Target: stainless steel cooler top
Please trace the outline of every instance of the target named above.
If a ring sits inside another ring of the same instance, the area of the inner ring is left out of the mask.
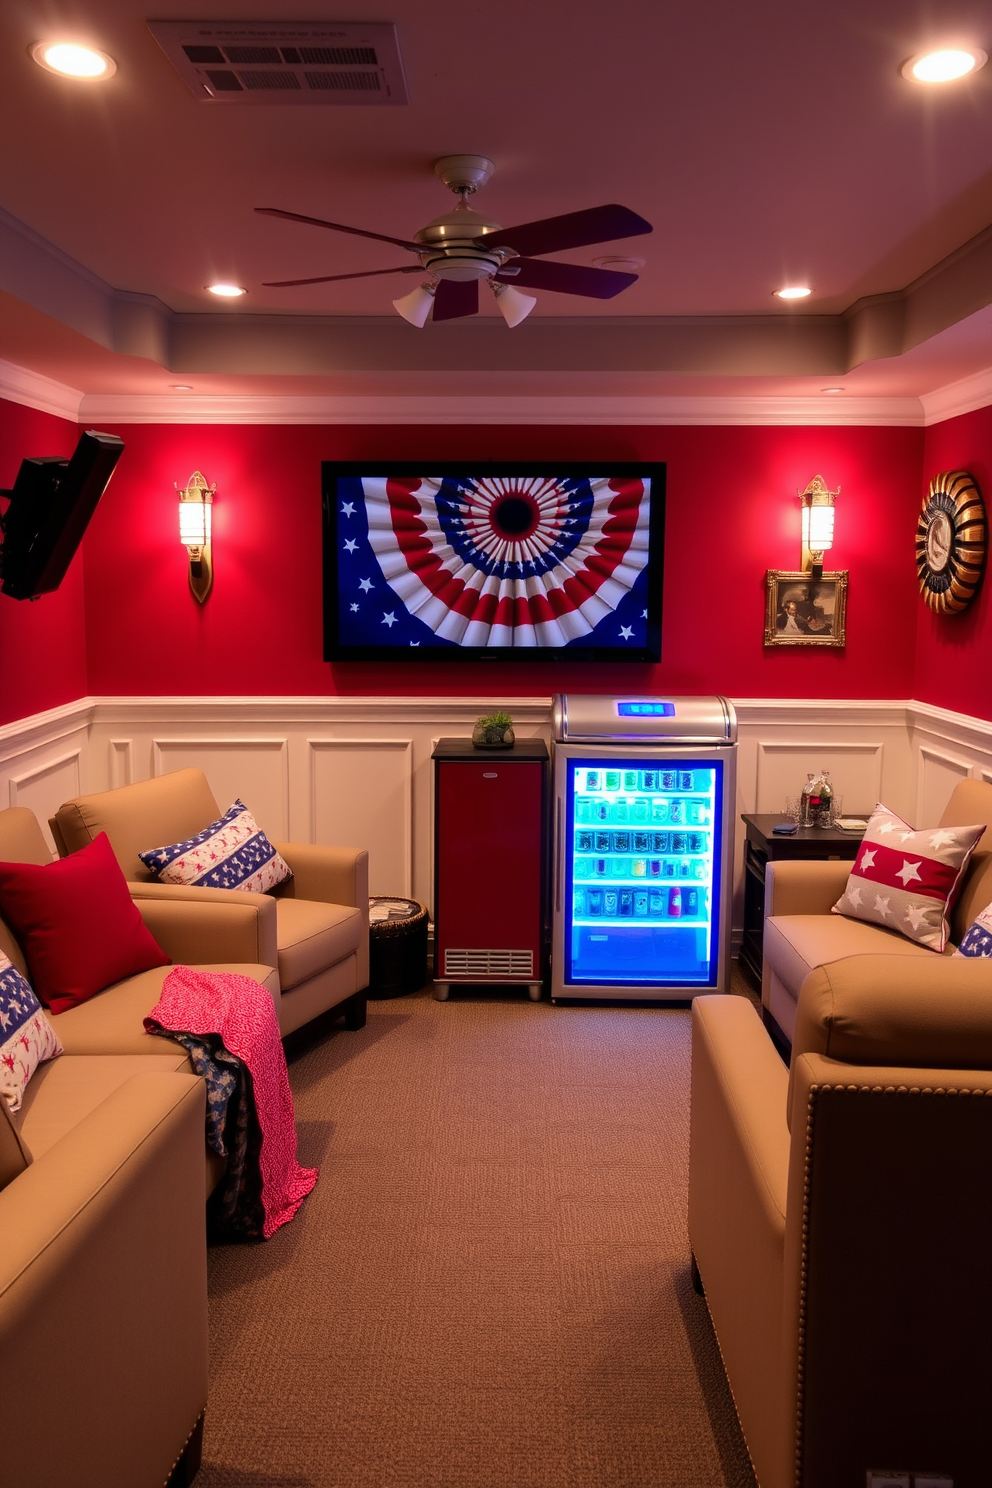
[[[676,697],[560,695],[553,699],[553,737],[556,742],[616,743],[641,745],[680,744],[728,746],[736,743],[737,729],[735,710],[729,700],[720,696]]]

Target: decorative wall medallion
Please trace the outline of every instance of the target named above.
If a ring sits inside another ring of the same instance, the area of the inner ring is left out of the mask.
[[[932,480],[919,517],[916,536],[916,564],[922,598],[929,608],[940,614],[954,613],[965,609],[976,593],[984,568],[987,545],[987,528],[984,502],[973,478],[967,471],[957,470],[936,475]]]

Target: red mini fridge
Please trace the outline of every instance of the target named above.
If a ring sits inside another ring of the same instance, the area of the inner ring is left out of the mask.
[[[531,999],[539,1000],[544,980],[547,914],[547,844],[548,750],[543,740],[520,739],[508,750],[479,750],[467,738],[440,739],[433,752],[435,796],[434,887],[434,945],[435,997],[445,1001],[452,985],[527,985]]]

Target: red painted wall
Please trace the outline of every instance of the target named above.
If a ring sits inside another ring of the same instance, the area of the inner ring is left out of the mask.
[[[143,426],[118,427],[127,448],[86,538],[86,625],[90,690],[97,695],[547,694],[559,690],[662,690],[754,696],[905,697],[913,695],[916,588],[912,562],[898,552],[891,534],[909,531],[918,502],[924,431],[904,428],[691,427]],[[325,459],[659,459],[669,465],[662,661],[661,665],[326,664],[321,655],[320,462]],[[765,568],[797,569],[800,555],[798,490],[817,472],[841,492],[831,567],[850,569],[847,651],[764,649]],[[195,468],[218,487],[214,508],[214,590],[201,609],[186,588],[186,555],[178,541],[173,482],[185,483]]]
[[[59,590],[36,601],[19,601],[0,594],[0,725],[87,695],[83,556],[77,553]],[[12,487],[22,458],[29,456],[70,456],[78,439],[75,423],[0,399],[0,489]]]
[[[992,587],[987,576],[971,606],[959,614],[943,617],[932,614],[921,602],[917,601],[915,697],[922,701],[986,719],[992,719]],[[925,436],[922,493],[936,473],[965,468],[974,476],[988,506],[992,501],[992,406],[929,427]],[[914,526],[906,530],[911,543]]]

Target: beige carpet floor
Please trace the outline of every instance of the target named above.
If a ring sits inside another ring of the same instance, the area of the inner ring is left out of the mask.
[[[370,1005],[366,1030],[327,1034],[290,1060],[302,1162],[320,1165],[320,1180],[295,1221],[265,1245],[214,1247],[210,1257],[212,1379],[200,1488],[755,1488],[704,1303],[691,1289],[686,1221],[690,1018],[687,1008],[551,1007],[512,993],[464,993],[440,1004],[426,992]]]

